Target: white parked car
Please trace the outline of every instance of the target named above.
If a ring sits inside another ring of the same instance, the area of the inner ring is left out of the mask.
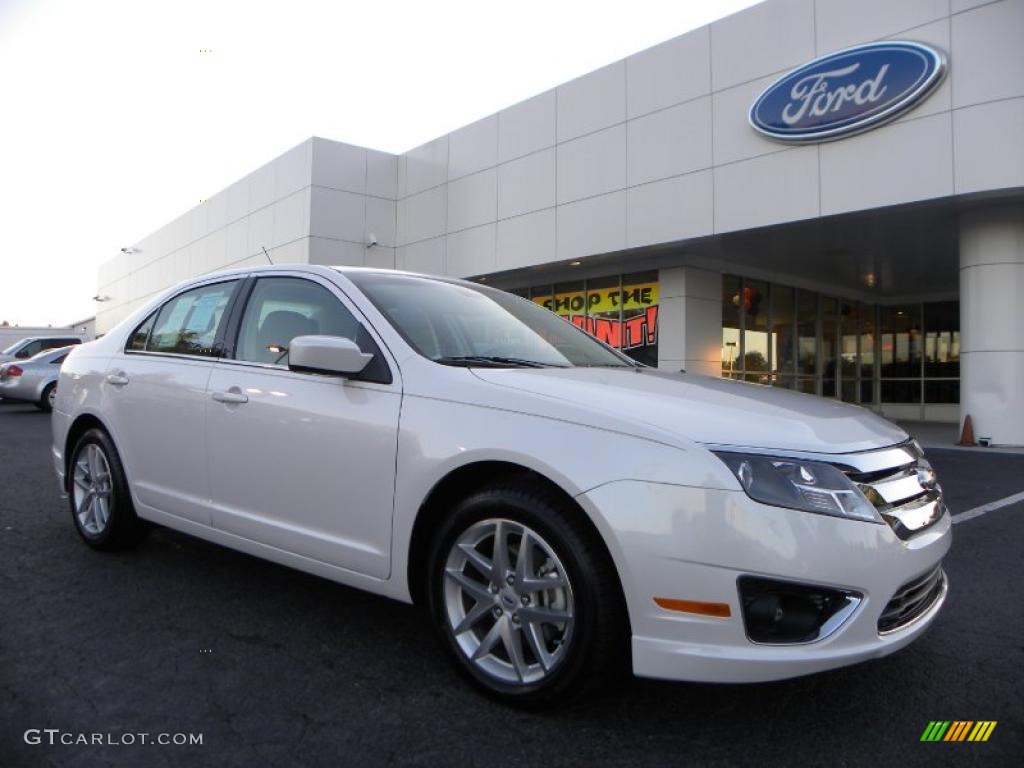
[[[487,692],[518,704],[548,704],[629,664],[639,676],[697,681],[754,682],[806,674],[885,655],[915,640],[935,618],[947,593],[941,562],[951,543],[951,522],[933,473],[917,445],[899,428],[861,408],[778,389],[642,367],[531,301],[473,283],[398,272],[314,266],[278,266],[221,273],[187,281],[132,315],[103,338],[73,349],[62,366],[53,418],[53,462],[80,535],[98,550],[132,546],[153,522],[381,595],[424,604],[458,667]]]

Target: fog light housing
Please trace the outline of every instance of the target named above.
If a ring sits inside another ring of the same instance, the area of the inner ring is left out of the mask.
[[[753,642],[763,644],[795,644],[815,642],[832,634],[852,615],[862,601],[863,595],[852,591],[780,581],[751,576],[741,576],[738,581],[741,610],[747,636]]]

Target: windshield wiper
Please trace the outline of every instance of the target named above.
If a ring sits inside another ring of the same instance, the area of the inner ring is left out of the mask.
[[[434,359],[435,362],[447,365],[459,365],[467,367],[479,366],[500,367],[524,367],[533,368],[556,367],[567,367],[530,360],[511,357],[484,355],[469,355],[465,356],[446,356]]]

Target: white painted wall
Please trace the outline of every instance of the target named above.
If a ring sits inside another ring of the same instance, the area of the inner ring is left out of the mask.
[[[398,158],[397,267],[469,276],[809,218],[1024,184],[1024,50],[1018,35],[1024,27],[1024,0],[1006,0],[983,4],[929,0],[847,2],[843,0],[771,0],[607,66],[417,148]],[[747,112],[756,95],[782,73],[819,55],[854,44],[896,38],[926,42],[949,53],[950,75],[927,100],[894,123],[852,138],[807,147],[787,147],[760,136],[747,124]]]
[[[616,62],[397,156],[316,138],[299,145],[138,243],[139,253],[115,258],[100,268],[98,293],[112,298],[98,307],[97,330],[102,333],[142,301],[185,277],[230,266],[264,262],[263,245],[274,260],[395,267],[458,276],[473,276],[743,229],[932,198],[1024,186],[1024,49],[1018,37],[1024,26],[1024,0],[977,3],[966,0],[863,0],[769,0],[759,5]],[[760,136],[747,125],[747,111],[756,94],[780,74],[817,56],[852,44],[895,37],[935,44],[950,55],[950,74],[933,95],[894,123],[852,138],[806,147],[786,147]]]

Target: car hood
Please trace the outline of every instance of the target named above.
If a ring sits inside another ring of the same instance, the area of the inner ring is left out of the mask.
[[[907,441],[909,435],[901,428],[861,407],[773,387],[692,374],[672,373],[648,369],[577,368],[513,369],[474,368],[475,375],[489,383],[571,403],[574,411],[580,408],[614,418],[617,423],[628,422],[664,433],[668,431],[698,443],[765,449],[844,453],[876,449]]]

